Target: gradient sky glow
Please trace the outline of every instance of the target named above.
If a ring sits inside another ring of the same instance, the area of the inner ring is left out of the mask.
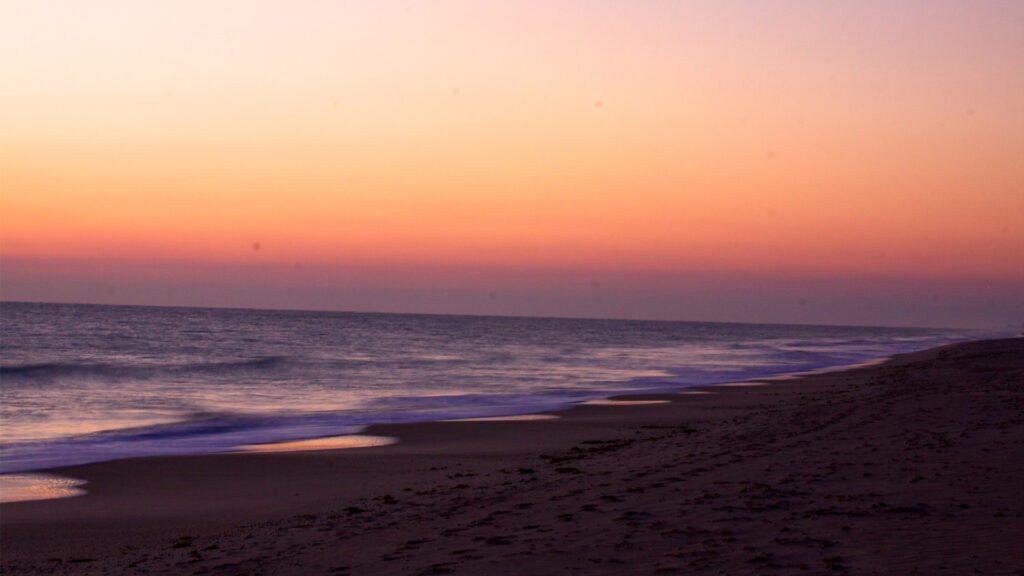
[[[709,320],[955,326],[1024,326],[1024,3],[1015,1],[525,2],[0,1],[0,298],[18,300]]]

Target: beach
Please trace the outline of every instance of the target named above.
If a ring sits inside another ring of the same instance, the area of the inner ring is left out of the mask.
[[[86,480],[86,496],[0,505],[2,565],[5,574],[522,574],[655,574],[833,573],[844,574],[1024,574],[1024,495],[1024,338],[958,344],[895,357],[879,365],[744,386],[709,386],[682,393],[620,398],[664,402],[581,405],[555,413],[556,419],[414,423],[370,426],[364,434],[398,439],[392,444],[343,450],[152,457],[110,461],[55,470],[54,474]]]

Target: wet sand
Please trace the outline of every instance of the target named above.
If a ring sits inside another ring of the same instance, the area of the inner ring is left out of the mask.
[[[751,386],[703,388],[713,393],[627,397],[668,403],[581,405],[547,420],[443,422],[370,427],[366,434],[399,438],[396,444],[370,448],[133,459],[67,468],[57,473],[87,480],[85,497],[0,505],[0,558],[4,573],[133,574],[746,574],[1024,574],[1024,338],[962,344],[898,357],[882,365]]]

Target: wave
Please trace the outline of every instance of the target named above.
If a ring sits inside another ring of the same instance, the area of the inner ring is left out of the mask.
[[[55,363],[44,363],[42,364],[1,365],[0,366],[0,375],[10,376],[15,375],[20,375],[40,373],[47,373],[67,367],[72,365],[63,365]]]
[[[136,364],[105,362],[55,362],[0,365],[0,375],[6,380],[27,380],[42,381],[72,379],[147,379],[162,376],[201,374],[213,375],[238,372],[252,372],[281,370],[290,364],[291,359],[283,356],[264,356],[254,358],[221,362],[197,362],[174,364]]]
[[[398,423],[471,417],[503,416],[557,408],[585,399],[586,395],[575,394],[570,396],[541,397],[533,396],[509,396],[501,398],[476,397],[481,403],[406,406],[388,411],[366,411],[353,413],[277,414],[250,415],[225,412],[199,412],[182,415],[182,419],[176,422],[105,431],[48,441],[12,443],[0,446],[0,474],[34,471],[115,459],[150,456],[215,453],[233,451],[244,445],[281,442],[360,433],[366,426],[376,423]]]
[[[256,417],[222,414],[217,416],[206,415],[197,420],[188,420],[145,427],[114,430],[43,442],[28,442],[0,445],[0,474],[47,469],[122,458],[184,454],[198,454],[231,451],[242,445],[359,433],[363,425],[351,425],[332,418],[303,417],[295,418]]]

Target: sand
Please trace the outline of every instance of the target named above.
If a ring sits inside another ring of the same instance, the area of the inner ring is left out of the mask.
[[[0,505],[0,543],[4,573],[135,574],[794,574],[1024,574],[1024,338],[962,344],[899,357],[882,365],[774,382],[764,386],[703,388],[712,394],[633,396],[623,400],[668,400],[660,404],[582,405],[547,420],[448,422],[370,427],[366,434],[399,438],[396,444],[368,448],[135,459],[66,468],[56,473],[88,480],[84,497]]]

